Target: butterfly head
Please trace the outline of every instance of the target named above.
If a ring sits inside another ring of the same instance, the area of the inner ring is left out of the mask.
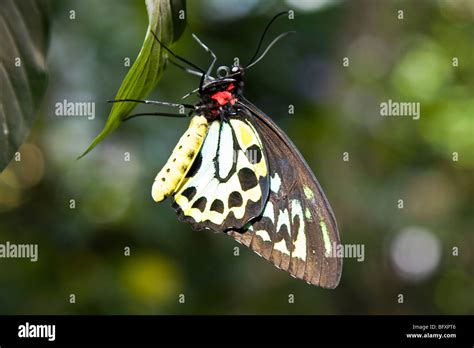
[[[216,72],[218,79],[232,78],[241,79],[242,79],[244,68],[240,66],[236,65],[235,65],[231,67],[225,66],[219,66],[216,71]]]
[[[230,67],[226,66],[219,66],[216,70],[216,78],[211,77],[211,78],[205,80],[202,89],[202,94],[204,95],[215,92],[221,90],[226,90],[228,85],[231,83],[240,88],[240,93],[243,86],[243,82],[244,68],[240,66],[234,66]]]

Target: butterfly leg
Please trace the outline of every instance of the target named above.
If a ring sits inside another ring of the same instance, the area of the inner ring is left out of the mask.
[[[192,75],[202,77],[203,73],[199,72],[199,71],[184,67],[184,66],[170,59],[168,59],[169,62],[177,67],[182,70]],[[213,80],[214,78],[210,76],[207,77]]]
[[[212,56],[212,61],[206,73],[207,74],[202,75],[200,84],[199,91],[202,91],[202,88],[204,83],[210,76],[210,74],[214,65],[217,60],[217,58],[213,51],[207,46],[198,38],[196,34],[192,33],[193,38],[197,41],[198,44]]]
[[[144,113],[140,113],[127,116],[121,121],[126,121],[133,118],[140,116],[155,116],[178,117],[190,117],[193,112],[197,110],[196,106],[189,104],[182,104],[166,102],[158,101],[147,100],[125,99],[121,99],[117,100],[109,100],[108,103],[127,102],[131,102],[147,104],[158,105],[162,106],[175,107],[183,109],[186,108],[191,110],[186,116],[181,109],[179,114],[169,113],[164,112]]]
[[[132,102],[139,103],[156,105],[181,108],[195,109],[195,106],[190,104],[184,104],[167,102],[148,100],[127,99],[119,99],[117,100],[111,100],[107,101],[110,103],[125,102]]]
[[[150,30],[155,39],[160,45],[162,47],[174,57],[184,63],[190,66],[204,74],[205,73],[204,70],[203,70],[196,65],[180,56],[176,54],[160,41],[154,31]]]
[[[193,38],[194,38],[201,47],[212,56],[212,61],[206,73],[206,76],[209,77],[211,72],[214,65],[217,60],[217,58],[214,52],[199,39],[196,34],[192,33]]]

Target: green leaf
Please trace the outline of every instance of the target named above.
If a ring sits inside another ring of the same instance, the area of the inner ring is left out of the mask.
[[[1,0],[0,11],[0,36],[1,40],[0,51],[0,173],[5,168],[28,135],[37,111],[42,100],[47,86],[47,77],[46,56],[49,34],[48,8],[46,0],[25,0],[21,1],[9,0]]]
[[[136,60],[125,77],[114,99],[144,99],[157,84],[161,78],[165,65],[167,57],[166,52],[155,39],[151,31],[153,31],[161,42],[168,47],[176,40],[177,40],[184,30],[185,24],[185,20],[180,18],[185,5],[184,0],[145,0],[147,8],[149,20],[149,24],[143,45]],[[137,105],[136,103],[129,102],[113,103],[106,123],[102,131],[93,141],[86,150],[79,158],[83,157],[108,135],[115,130]]]

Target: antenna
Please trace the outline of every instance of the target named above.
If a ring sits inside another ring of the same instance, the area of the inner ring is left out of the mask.
[[[282,16],[289,13],[288,11],[284,11],[277,14],[273,17],[267,25],[261,37],[256,50],[254,54],[247,64],[246,67],[253,63],[254,60],[257,56],[259,52],[266,34],[269,29],[275,20],[281,16]]]

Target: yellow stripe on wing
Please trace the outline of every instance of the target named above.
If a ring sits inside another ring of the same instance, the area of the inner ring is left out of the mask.
[[[197,156],[206,136],[208,129],[208,122],[204,116],[194,116],[191,120],[189,127],[180,139],[164,167],[160,170],[155,179],[152,189],[152,197],[157,202],[162,201],[179,188],[183,182],[196,157]]]

